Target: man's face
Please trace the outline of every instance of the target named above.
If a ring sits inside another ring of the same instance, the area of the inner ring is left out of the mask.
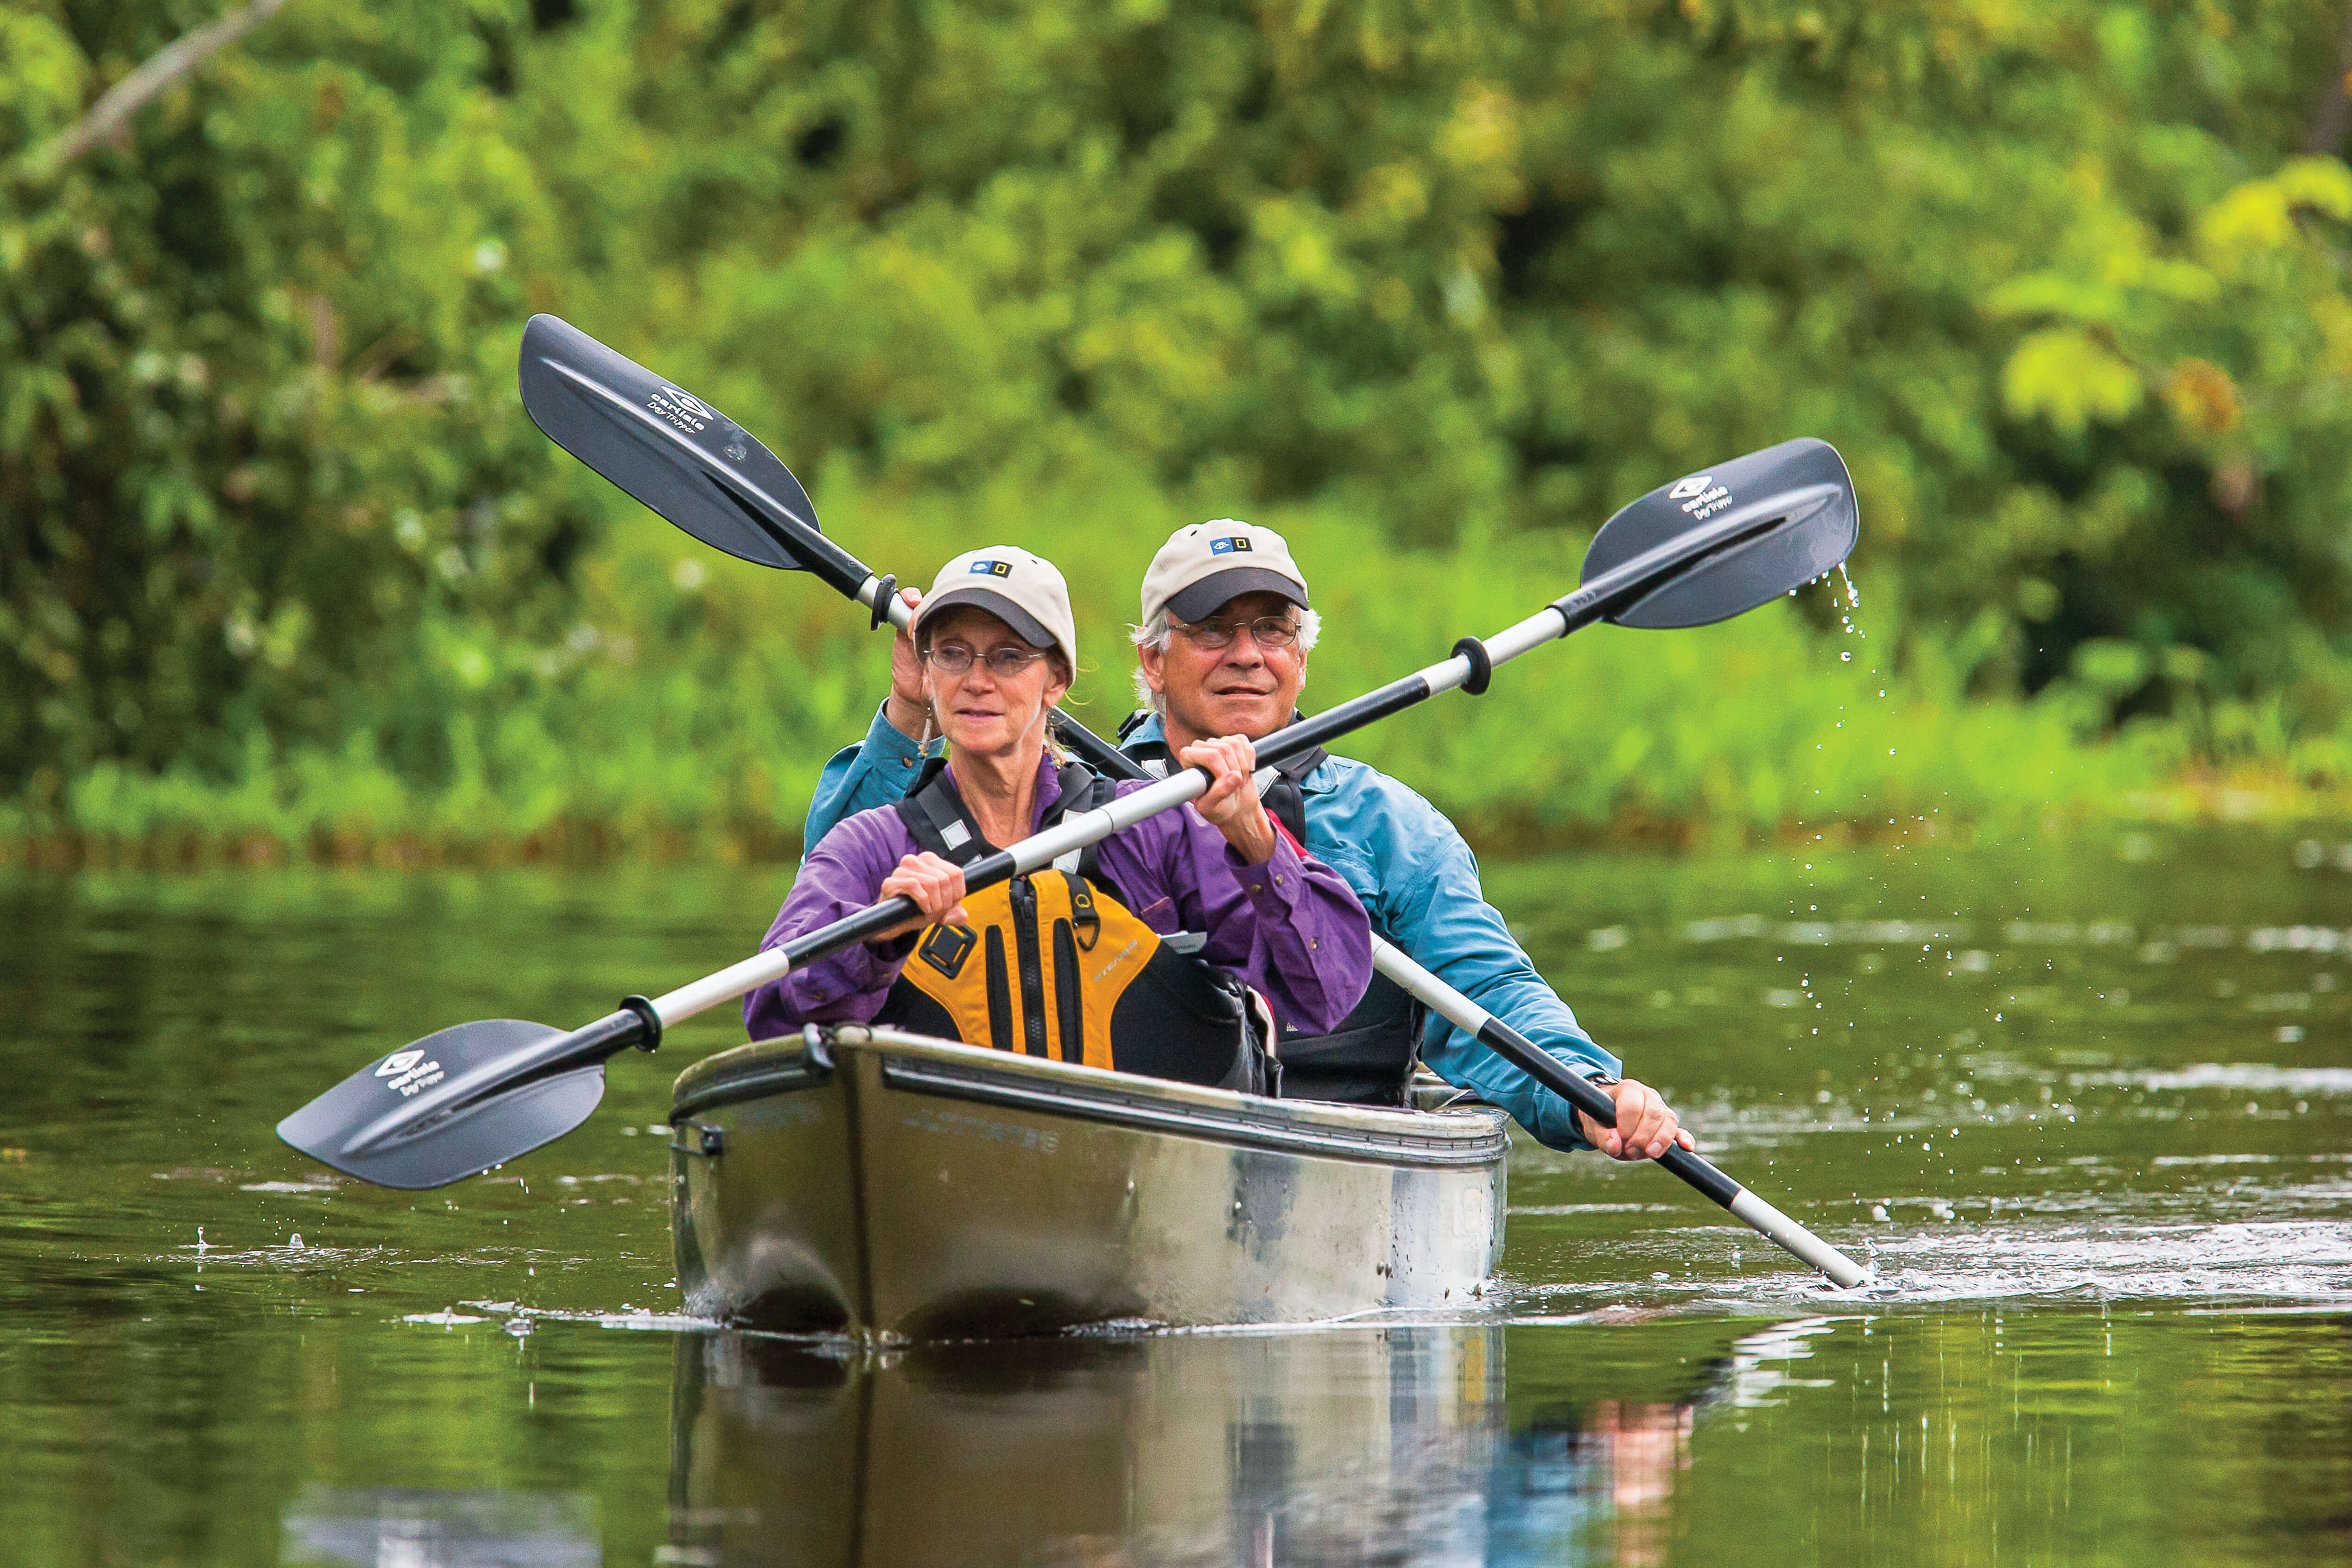
[[[1249,624],[1271,616],[1296,628],[1297,608],[1277,594],[1258,593],[1229,601],[1196,627],[1171,619],[1172,635],[1165,650],[1139,649],[1146,681],[1166,700],[1168,737],[1175,749],[1201,738],[1237,734],[1258,741],[1290,721],[1306,674],[1306,657],[1294,639],[1280,647],[1262,647]],[[1204,647],[1202,635],[1220,628],[1234,634],[1222,649]]]

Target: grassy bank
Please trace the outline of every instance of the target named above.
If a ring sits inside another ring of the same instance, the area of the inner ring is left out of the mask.
[[[612,543],[592,563],[581,617],[544,644],[500,639],[454,619],[435,632],[433,667],[383,683],[412,734],[425,705],[438,744],[396,763],[364,726],[335,751],[274,752],[256,729],[233,772],[149,773],[105,763],[0,805],[0,837],[10,858],[181,862],[236,859],[391,860],[791,856],[819,768],[862,731],[886,679],[885,650],[856,613],[816,582],[720,558],[613,496]],[[2095,691],[2068,685],[2032,703],[1968,700],[1958,652],[1937,637],[1908,635],[1868,581],[1848,619],[1844,586],[1832,580],[1815,603],[1776,605],[1719,626],[1663,634],[1598,628],[1509,668],[1484,700],[1453,695],[1366,731],[1342,747],[1415,784],[1494,850],[1630,838],[1723,847],[1833,823],[1879,830],[1921,819],[2000,831],[2061,816],[2283,815],[2325,808],[2335,752],[2262,732],[2258,716],[2238,715],[2240,769],[2191,775],[2189,721],[2145,723],[2103,740],[2084,736]],[[846,544],[877,565],[921,578],[950,550],[991,540],[1017,540],[1053,556],[1071,576],[1087,663],[1073,696],[1085,721],[1107,729],[1129,709],[1126,625],[1144,563],[1168,531],[1204,510],[1114,474],[1003,485],[977,498],[898,497],[845,481],[818,488],[820,509]],[[1465,633],[1493,633],[1574,584],[1582,541],[1548,533],[1473,537],[1444,553],[1399,552],[1374,528],[1332,505],[1258,514],[1292,538],[1326,618],[1305,699],[1311,709],[1430,662]]]

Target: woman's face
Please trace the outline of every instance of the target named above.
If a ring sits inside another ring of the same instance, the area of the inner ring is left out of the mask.
[[[1003,647],[1035,653],[1005,623],[985,611],[959,607],[949,612],[928,630],[924,677],[941,731],[955,750],[975,755],[1016,756],[1024,749],[1042,752],[1046,710],[1064,695],[1068,683],[1055,656],[1042,653],[1015,676],[1002,676],[991,666],[991,657]],[[952,647],[969,650],[973,657],[969,669],[951,675],[934,661],[939,651]]]

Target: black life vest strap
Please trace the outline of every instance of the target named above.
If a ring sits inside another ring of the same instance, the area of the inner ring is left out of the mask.
[[[987,839],[947,774],[947,759],[943,756],[926,761],[910,791],[893,805],[919,847],[935,854],[964,867],[1000,848]],[[1056,770],[1058,798],[1044,816],[1039,830],[1056,826],[1069,812],[1093,809],[1115,795],[1116,784],[1097,774],[1082,762],[1072,760]],[[1089,846],[1080,854],[1080,875],[1096,876],[1097,846]],[[963,827],[962,842],[950,847],[950,824]]]
[[[925,762],[913,787],[893,805],[919,848],[937,855],[962,867],[988,854],[992,847],[946,777],[946,758],[937,757]],[[960,825],[964,831],[960,835],[950,834],[950,828]]]

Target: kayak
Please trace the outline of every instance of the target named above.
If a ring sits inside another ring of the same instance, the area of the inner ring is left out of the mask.
[[[736,1047],[698,1062],[676,1080],[672,1109],[673,1225],[679,1285],[688,1311],[741,1327],[897,1342],[1037,1335],[1097,1324],[1139,1328],[1307,1322],[1468,1306],[1492,1274],[1503,1242],[1508,1138],[1503,1111],[1481,1105],[1427,1111],[1271,1099],[957,1044],[884,1027],[841,1025]]]

